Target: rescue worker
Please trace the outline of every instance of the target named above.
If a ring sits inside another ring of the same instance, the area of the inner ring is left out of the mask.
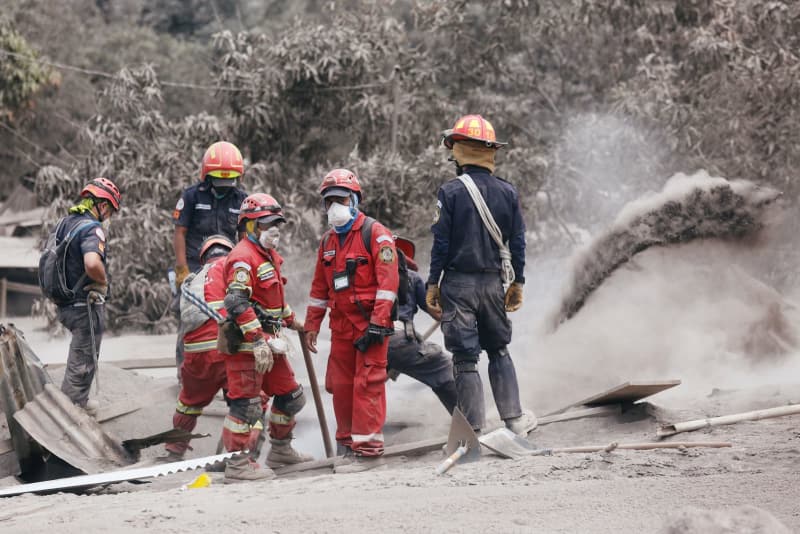
[[[223,423],[223,444],[228,452],[252,450],[258,442],[260,421],[264,408],[261,391],[273,399],[269,420],[269,433],[272,445],[267,458],[267,468],[263,468],[251,457],[243,455],[228,460],[225,472],[226,482],[269,479],[275,476],[271,468],[313,460],[311,456],[303,454],[292,448],[291,443],[296,414],[302,409],[306,401],[302,386],[297,383],[286,354],[289,345],[279,337],[282,325],[302,332],[304,326],[284,300],[285,279],[281,273],[282,258],[277,252],[280,236],[279,225],[286,222],[280,205],[272,196],[260,193],[248,196],[241,205],[238,221],[246,236],[234,248],[225,262],[224,275],[227,287],[224,303],[228,318],[220,327],[219,335],[227,345],[239,345],[225,359],[228,384],[229,412]]]
[[[493,126],[480,115],[468,115],[459,119],[451,130],[445,131],[442,143],[451,150],[457,176],[469,176],[476,186],[497,226],[510,257],[502,258],[500,249],[488,230],[462,178],[446,182],[439,188],[432,232],[434,237],[426,295],[428,309],[442,310],[442,328],[446,348],[452,353],[459,408],[477,432],[485,426],[485,413],[483,387],[478,370],[479,353],[485,349],[489,360],[488,371],[491,388],[500,417],[508,428],[517,434],[525,435],[538,425],[532,410],[522,410],[516,371],[507,347],[511,340],[512,328],[507,313],[518,310],[522,306],[525,257],[525,228],[517,191],[511,184],[493,175],[496,151],[507,143],[497,142]],[[513,277],[513,283],[504,291],[504,281]]]
[[[75,298],[73,302],[58,306],[57,318],[72,334],[65,373],[60,390],[76,405],[84,408],[92,415],[96,414],[98,406],[96,400],[88,401],[91,385],[96,372],[96,356],[99,352],[105,325],[105,314],[104,303],[108,292],[107,251],[106,236],[103,227],[120,208],[122,194],[111,180],[102,177],[93,179],[81,190],[79,203],[69,209],[69,214],[57,233],[57,240],[61,241],[75,229],[76,233],[67,249],[65,260],[66,285],[75,289]]]
[[[226,313],[223,303],[227,287],[223,271],[226,257],[234,246],[230,239],[221,235],[212,235],[204,241],[199,252],[202,268],[196,276],[201,278],[202,294],[194,296],[201,301],[197,304],[184,296],[181,308],[185,325],[189,320],[189,311],[206,319],[197,327],[187,332],[183,338],[185,358],[180,368],[181,378],[181,386],[173,419],[173,427],[191,433],[196,426],[198,417],[202,414],[203,408],[210,404],[219,390],[227,388],[227,379],[224,356],[217,351],[218,320],[209,315],[212,310],[224,318]],[[166,461],[180,461],[189,447],[189,440],[169,443],[165,447],[167,451]],[[187,291],[196,285],[187,281]],[[208,310],[202,309],[201,303],[207,306]]]
[[[431,388],[450,415],[458,402],[451,358],[445,354],[439,345],[423,340],[421,335],[414,328],[413,319],[418,309],[428,312],[436,321],[441,320],[441,313],[434,310],[429,310],[425,301],[425,283],[418,273],[418,267],[414,259],[415,251],[414,243],[402,237],[395,237],[396,248],[403,253],[407,267],[409,289],[406,302],[399,305],[395,333],[389,340],[387,372],[394,380],[398,374],[405,374]]]
[[[235,243],[237,239],[237,229],[239,208],[247,194],[237,186],[244,173],[244,165],[242,155],[236,146],[228,142],[221,141],[213,144],[207,149],[202,159],[199,183],[193,185],[184,190],[173,211],[174,232],[173,243],[177,292],[173,308],[177,314],[181,284],[191,272],[197,272],[200,267],[199,251],[203,241],[212,235],[222,235]],[[182,348],[182,333],[180,325],[176,347],[176,365],[179,370],[183,359]]]
[[[368,217],[358,209],[362,194],[357,175],[346,169],[334,169],[325,176],[319,189],[331,229],[324,234],[319,247],[306,318],[306,339],[309,350],[316,353],[318,335],[326,309],[330,307],[331,350],[326,373],[326,389],[332,394],[337,426],[336,435],[337,443],[348,459],[335,466],[335,473],[346,473],[363,471],[383,464],[384,440],[382,430],[386,415],[386,393],[388,336],[393,333],[392,308],[396,300],[399,280],[396,249],[391,233],[380,223]]]

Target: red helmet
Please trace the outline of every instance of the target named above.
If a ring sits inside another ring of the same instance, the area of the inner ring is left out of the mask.
[[[359,201],[362,197],[360,185],[356,174],[347,169],[340,168],[330,171],[324,178],[319,189],[320,194],[325,198],[332,196],[337,196],[342,197],[349,196],[350,192],[355,192],[358,196]]]
[[[83,188],[80,194],[81,197],[92,197],[109,201],[116,212],[119,210],[121,201],[121,193],[115,184],[107,178],[100,177],[94,179]]]
[[[270,195],[263,193],[254,193],[245,198],[241,205],[238,221],[238,225],[247,220],[267,218],[262,222],[269,223],[278,220],[286,223],[280,204]]]
[[[238,148],[234,145],[228,142],[221,141],[213,144],[207,149],[202,159],[201,180],[204,180],[208,176],[220,180],[215,182],[216,185],[235,185],[235,179],[241,176],[244,172],[244,167],[242,155]]]
[[[445,147],[449,149],[453,149],[453,143],[459,141],[476,141],[484,143],[488,147],[497,149],[508,144],[505,142],[498,142],[496,139],[495,131],[491,123],[480,115],[466,115],[457,120],[453,128],[445,131],[443,135],[442,141]]]
[[[217,234],[205,239],[202,244],[198,255],[202,263],[206,263],[207,260],[213,257],[225,255],[233,249],[234,243],[225,236]],[[208,258],[204,257],[208,254]]]
[[[415,244],[411,241],[405,238],[395,235],[393,236],[395,243],[397,249],[402,251],[406,258],[414,259],[415,251]]]

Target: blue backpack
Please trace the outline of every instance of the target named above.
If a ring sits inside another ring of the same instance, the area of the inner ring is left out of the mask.
[[[101,226],[98,221],[90,220],[84,221],[78,224],[63,238],[59,242],[58,235],[66,220],[66,216],[58,222],[55,229],[50,233],[40,257],[38,276],[40,288],[44,296],[58,305],[72,304],[75,300],[76,290],[84,284],[88,276],[85,272],[73,287],[69,287],[66,280],[66,255],[72,241],[81,229],[91,225]]]

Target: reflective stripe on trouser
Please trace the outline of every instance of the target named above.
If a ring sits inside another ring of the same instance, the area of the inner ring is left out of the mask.
[[[385,388],[388,339],[379,345],[371,345],[366,353],[362,353],[353,347],[353,342],[360,334],[354,331],[355,337],[333,337],[326,375],[326,385],[333,395],[333,404],[337,422],[336,440],[347,444],[352,439],[351,447],[353,451],[364,456],[376,456],[383,454],[384,444],[382,430],[386,415],[386,397]]]
[[[214,361],[216,350],[197,353],[187,353],[180,369],[181,379],[181,388],[176,405],[176,412],[173,417],[173,426],[190,432],[195,428],[198,416],[202,414],[203,408],[211,403],[219,390],[226,387],[227,379],[224,361]],[[189,447],[190,440],[175,442],[165,445],[166,450],[178,453],[184,453]]]
[[[223,422],[222,438],[224,446],[227,452],[235,452],[254,449],[257,441],[262,425],[252,425],[229,414],[225,418]]]
[[[88,306],[64,306],[57,309],[58,318],[62,325],[72,333],[72,338],[70,343],[67,364],[61,388],[62,392],[75,404],[79,406],[85,406],[88,399],[92,382],[96,372],[91,340]],[[104,305],[92,305],[94,332],[95,350],[99,353],[105,323],[104,314]]]

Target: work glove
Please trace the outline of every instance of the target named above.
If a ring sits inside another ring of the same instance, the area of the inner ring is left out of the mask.
[[[183,283],[190,273],[190,271],[187,265],[176,265],[174,269],[176,277],[176,286],[179,292],[181,287]]]
[[[371,345],[383,343],[384,338],[394,333],[394,330],[370,323],[366,333],[354,342],[354,346],[361,352],[366,352]]]
[[[108,290],[108,286],[109,285],[97,282],[94,282],[84,286],[84,290],[88,290],[88,301],[93,304],[105,302]]]
[[[261,339],[254,344],[253,351],[255,362],[255,369],[258,374],[262,374],[271,371],[274,361],[273,353],[265,341]]]
[[[513,312],[518,310],[522,306],[523,296],[523,284],[517,282],[513,282],[506,291],[504,303],[506,312]]]
[[[425,299],[428,311],[434,318],[437,315],[441,316],[440,288],[434,284],[428,284]]]

